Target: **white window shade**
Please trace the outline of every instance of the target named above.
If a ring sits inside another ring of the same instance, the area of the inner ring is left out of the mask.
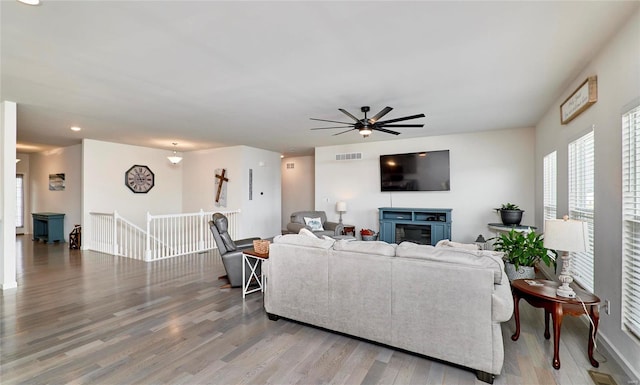
[[[622,199],[623,207],[623,268],[622,291],[622,320],[623,328],[640,340],[640,105],[623,115],[622,122],[623,137],[622,164],[623,195]]]
[[[21,173],[16,176],[16,228],[24,228],[24,188],[23,183],[24,177]]]
[[[557,152],[553,151],[545,156],[543,160],[543,212],[545,220],[558,218],[557,217]]]
[[[578,220],[587,221],[589,230],[588,242],[589,248],[584,252],[572,252],[572,274],[575,281],[588,291],[594,292],[594,240],[593,236],[594,230],[594,131],[590,132],[569,144],[569,218]]]

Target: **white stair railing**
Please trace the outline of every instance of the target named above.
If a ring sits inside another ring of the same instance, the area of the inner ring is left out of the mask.
[[[114,212],[116,219],[117,226],[115,228],[117,241],[115,245],[116,255],[142,260],[146,260],[145,255],[145,247],[148,239],[147,232],[143,229],[137,226]]]
[[[85,234],[85,241],[88,249],[110,254],[115,254],[115,250],[117,250],[116,240],[117,238],[115,229],[117,225],[116,217],[117,213],[102,213],[92,212],[90,215],[90,230],[86,236]]]
[[[202,252],[216,248],[215,242],[209,228],[209,221],[213,213],[201,211],[197,213],[158,215],[147,214],[146,231],[116,213],[90,213],[91,221],[87,248],[95,251],[147,261],[154,261],[183,255]],[[240,210],[222,212],[229,220],[229,233],[234,239],[238,231]]]

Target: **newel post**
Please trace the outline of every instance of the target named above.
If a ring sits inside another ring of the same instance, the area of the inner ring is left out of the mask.
[[[204,243],[205,229],[206,228],[205,223],[204,213],[203,209],[200,209],[199,216],[200,214],[199,227],[200,227],[199,232],[198,251],[204,251],[205,247]]]
[[[113,233],[112,237],[113,243],[112,248],[113,246],[112,253],[114,255],[119,255],[118,250],[119,250],[117,232],[117,227],[119,216],[119,215],[116,210],[114,210],[113,217]]]
[[[146,241],[145,253],[144,260],[148,262],[149,261],[151,261],[152,254],[151,251],[151,243],[150,228],[150,224],[152,219],[150,214],[151,213],[147,212],[146,219],[146,231],[145,235]]]

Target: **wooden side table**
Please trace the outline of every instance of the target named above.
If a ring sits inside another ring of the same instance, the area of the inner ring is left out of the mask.
[[[545,309],[545,330],[544,335],[545,339],[550,339],[549,326],[549,315],[553,320],[554,344],[554,355],[552,363],[555,369],[560,369],[559,350],[559,344],[562,320],[564,315],[580,316],[586,314],[590,317],[591,321],[588,339],[588,355],[591,365],[596,368],[600,365],[593,357],[594,341],[599,321],[599,307],[600,299],[595,295],[575,287],[576,296],[580,298],[588,310],[587,314],[578,298],[568,298],[556,296],[556,289],[560,286],[558,282],[543,280],[529,280],[519,279],[511,282],[511,286],[514,300],[514,311],[516,326],[516,330],[510,339],[514,341],[518,340],[520,333],[520,324],[518,303],[521,298],[525,299],[532,306]]]
[[[342,235],[348,235],[350,234],[355,237],[355,226],[349,225],[344,225],[343,228]]]
[[[264,254],[256,252],[254,248],[242,251],[243,260],[242,269],[242,288],[243,300],[246,295],[258,291],[264,291],[264,287],[262,279],[257,274],[257,267],[261,265],[261,262],[269,258],[269,253]],[[253,278],[258,284],[258,288],[248,289]],[[249,266],[250,272],[248,279],[246,277],[246,267]]]

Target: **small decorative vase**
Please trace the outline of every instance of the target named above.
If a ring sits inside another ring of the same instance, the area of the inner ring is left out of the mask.
[[[509,280],[512,281],[516,279],[535,279],[535,268],[531,266],[520,266],[516,271],[515,265],[511,263],[507,262],[505,265],[505,271]]]
[[[524,211],[522,210],[508,210],[500,209],[500,214],[502,222],[505,226],[519,226],[521,222]]]

